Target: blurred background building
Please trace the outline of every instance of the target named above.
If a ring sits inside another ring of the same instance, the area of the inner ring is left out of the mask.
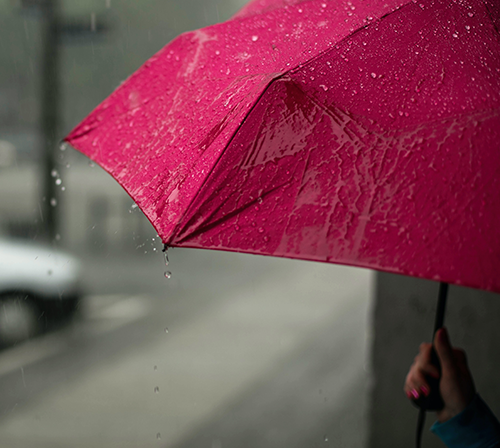
[[[57,218],[58,245],[78,251],[101,250],[110,246],[122,249],[136,249],[129,237],[153,233],[141,213],[133,213],[132,202],[119,186],[98,169],[88,170],[88,159],[71,150],[60,150],[58,142],[125,79],[151,56],[180,33],[227,19],[244,4],[243,0],[140,1],[86,0],[3,0],[0,4],[0,24],[3,42],[0,53],[0,187],[2,194],[0,201],[0,234],[24,237],[43,237],[45,207],[52,208]],[[43,118],[57,112],[56,140],[52,146],[54,153],[53,170],[44,171],[44,162],[47,157]],[[45,27],[50,18],[46,10],[49,2],[55,12],[59,29],[57,43],[44,40]],[[48,81],[43,69],[46,64],[56,65],[48,83],[56,82],[56,86],[49,87],[48,100],[44,100]],[[43,187],[47,177],[54,185],[54,192],[48,198]],[[50,59],[54,51],[59,55],[56,59]]]

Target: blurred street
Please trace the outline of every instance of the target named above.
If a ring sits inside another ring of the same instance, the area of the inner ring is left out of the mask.
[[[290,447],[363,447],[366,435],[366,415],[368,386],[367,355],[370,343],[367,324],[372,273],[366,270],[322,264],[198,250],[169,250],[171,279],[164,278],[165,266],[160,248],[147,243],[144,254],[122,257],[112,253],[98,258],[84,257],[87,293],[76,322],[68,327],[0,353],[0,439],[2,448],[115,447]]]

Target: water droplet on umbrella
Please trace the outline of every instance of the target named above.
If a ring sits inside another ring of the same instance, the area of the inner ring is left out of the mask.
[[[456,33],[454,33],[451,35],[455,38],[458,38],[458,33],[454,32]]]
[[[377,77],[376,73],[372,72],[370,76],[375,79]]]
[[[468,14],[469,17],[473,17],[474,15],[474,13],[470,12]]]
[[[157,385],[154,389],[154,392],[157,394],[159,394],[159,388]]]
[[[255,35],[253,35],[251,39],[254,43],[255,42],[259,39],[259,36]]]
[[[468,25],[466,25],[465,28],[468,32],[469,31],[471,27]]]

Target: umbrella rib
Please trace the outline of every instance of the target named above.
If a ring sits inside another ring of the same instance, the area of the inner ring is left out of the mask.
[[[278,80],[284,77],[287,73],[282,73],[272,79],[265,87],[250,109],[249,109],[228,141],[207,174],[205,178],[186,208],[185,211],[175,227],[169,240],[169,241],[164,244],[169,245],[176,234],[181,233],[181,229],[185,227],[183,223],[185,217],[191,214],[191,208],[201,194],[214,171],[227,150],[240,130],[246,122],[249,116],[259,103],[270,87]]]
[[[258,202],[258,198],[236,209],[219,219],[209,224],[203,224],[197,227],[195,231],[191,233],[186,232],[186,235],[179,234],[179,238],[176,242],[176,244],[181,244],[200,234],[220,225],[222,223],[230,219],[242,211],[247,209],[253,206]],[[276,186],[270,190],[262,194],[259,198],[264,198],[269,195],[283,187],[291,183],[288,181]],[[208,222],[215,215],[219,209],[215,209],[203,222]]]

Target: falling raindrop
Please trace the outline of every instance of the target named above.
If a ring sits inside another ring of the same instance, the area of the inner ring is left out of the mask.
[[[137,209],[138,207],[138,205],[136,204],[132,204],[132,205],[129,210],[129,213],[131,213]]]
[[[109,8],[107,9],[111,8],[111,0],[106,0],[106,8]]]
[[[57,178],[55,182],[56,185],[61,185],[62,181],[60,178]]]
[[[172,275],[171,271],[165,271],[164,273],[164,277],[168,279],[169,279],[173,276]]]
[[[92,161],[89,161],[89,165],[92,169],[95,165],[96,164]]]
[[[158,368],[155,364],[154,369],[156,372],[158,369]]]
[[[164,257],[165,266],[168,266],[169,264],[169,262],[168,249],[163,249]]]
[[[156,436],[157,440],[161,440],[161,434],[158,432]]]
[[[53,177],[57,177],[59,175],[57,170],[55,169],[54,168],[51,172],[51,176]]]
[[[65,191],[66,189],[65,185],[64,187],[63,185],[61,188],[61,191]]]
[[[157,394],[159,394],[159,388],[157,385],[154,389],[154,392]]]
[[[53,271],[52,270],[48,270],[47,274],[50,276],[51,274],[52,276]]]
[[[66,142],[62,142],[59,147],[60,151],[65,151],[67,149],[68,145]]]
[[[164,331],[166,332],[164,333],[169,333],[168,327],[165,327]]]
[[[56,234],[55,237],[56,241],[60,241],[61,237],[60,234]]]
[[[324,436],[324,441],[327,442],[329,441],[327,440],[329,440],[327,435]]]
[[[51,198],[50,203],[51,206],[54,207],[57,205],[57,200],[55,198]]]

